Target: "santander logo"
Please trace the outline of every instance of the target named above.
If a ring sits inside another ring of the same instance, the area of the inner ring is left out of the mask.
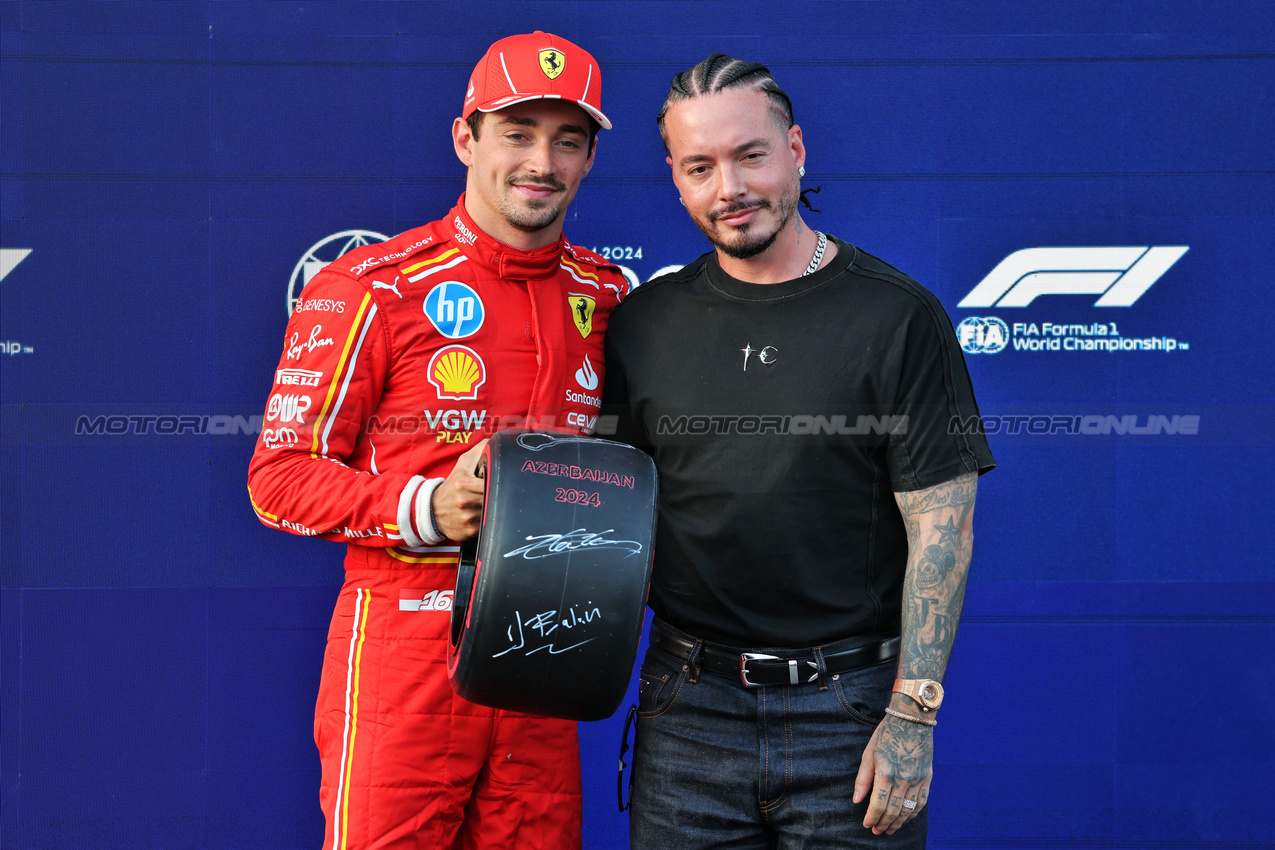
[[[575,374],[575,378],[578,384],[585,390],[596,390],[599,384],[599,379],[590,362],[587,353],[581,368],[576,370]]]

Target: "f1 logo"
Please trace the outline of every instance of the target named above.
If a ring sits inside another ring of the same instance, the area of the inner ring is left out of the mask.
[[[1042,247],[1019,250],[1004,259],[957,305],[962,308],[1008,307],[1026,307],[1039,295],[1099,294],[1095,307],[1129,307],[1185,254],[1189,246],[1128,246],[1124,247]]]

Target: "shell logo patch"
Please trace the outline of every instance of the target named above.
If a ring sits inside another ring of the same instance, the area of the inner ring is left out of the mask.
[[[595,297],[579,293],[569,293],[567,299],[575,325],[583,337],[587,338],[592,331],[592,318],[596,304]]]
[[[560,76],[565,68],[565,57],[559,50],[551,48],[539,50],[539,60],[540,68],[551,81]]]
[[[441,349],[434,354],[428,366],[428,380],[435,386],[438,399],[473,400],[477,398],[478,390],[486,381],[485,365],[479,355],[471,349],[460,345],[451,345]]]

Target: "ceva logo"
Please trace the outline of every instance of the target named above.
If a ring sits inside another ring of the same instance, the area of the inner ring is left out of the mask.
[[[1025,307],[1040,295],[1100,294],[1093,307],[1129,307],[1187,252],[1189,246],[1124,246],[1120,247],[1042,247],[1019,250],[1002,260],[957,306],[962,308]]]

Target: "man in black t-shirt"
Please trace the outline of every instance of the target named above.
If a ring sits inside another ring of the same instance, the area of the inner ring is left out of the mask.
[[[690,215],[717,250],[636,290],[614,313],[607,337],[608,373],[603,412],[615,417],[615,437],[650,451],[660,472],[659,520],[650,604],[656,616],[642,670],[630,833],[632,847],[923,847],[936,711],[962,605],[972,545],[972,516],[978,475],[995,466],[984,437],[965,426],[979,411],[951,322],[934,295],[893,267],[839,239],[809,230],[797,210],[806,149],[789,100],[764,66],[716,54],[675,78],[659,120],[675,184]]]

